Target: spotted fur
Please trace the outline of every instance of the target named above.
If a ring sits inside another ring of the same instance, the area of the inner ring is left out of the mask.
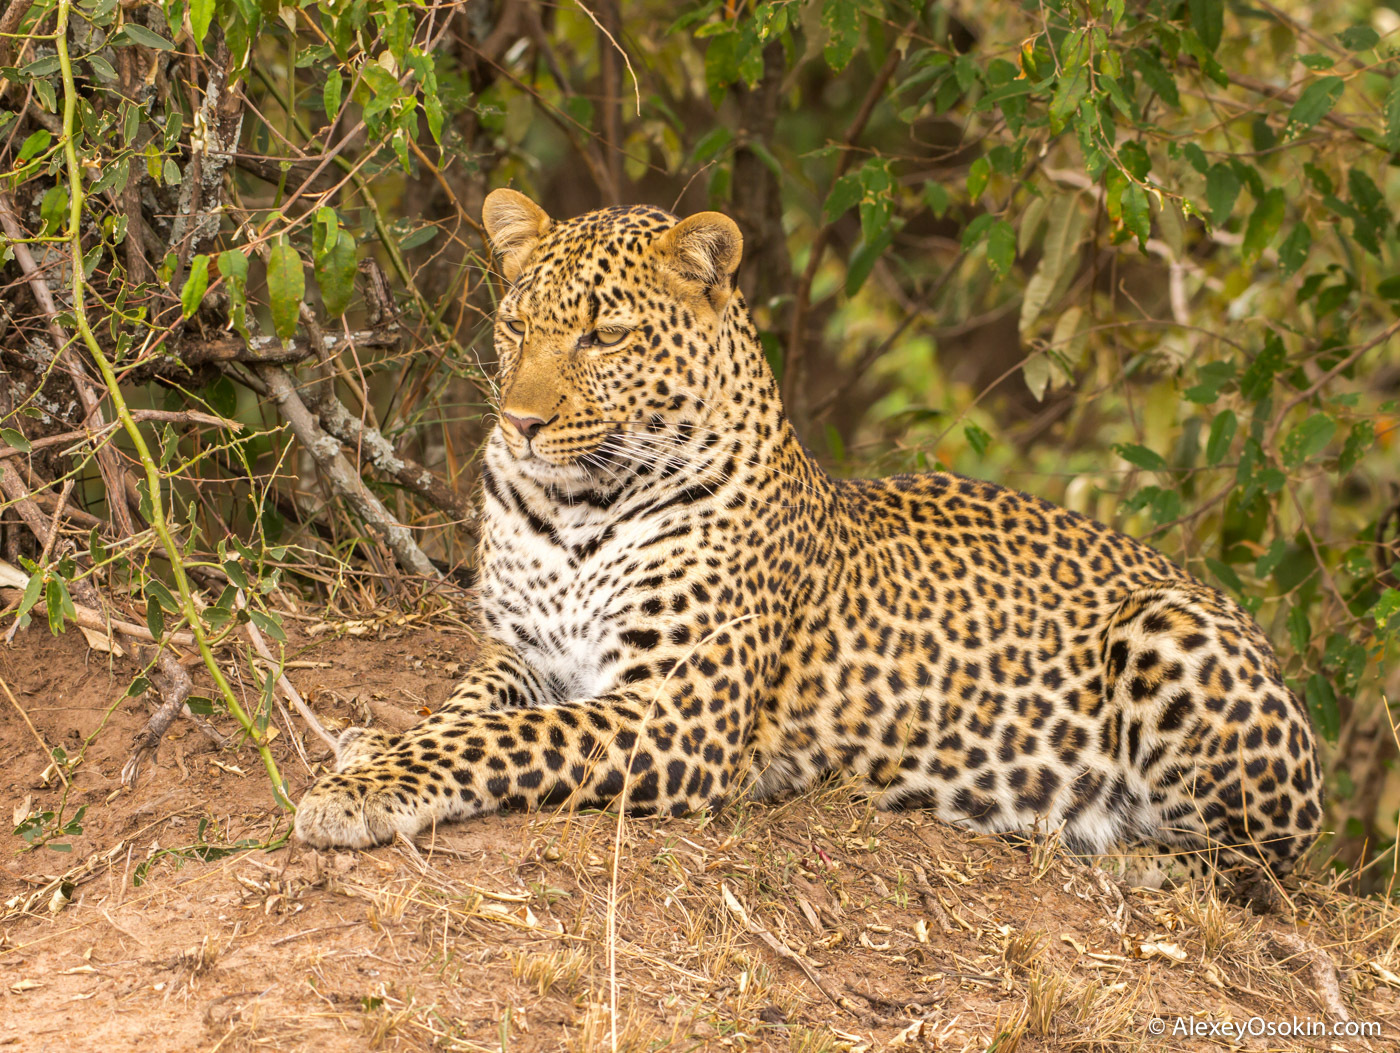
[[[321,778],[301,802],[296,831],[313,845],[365,846],[501,807],[624,803],[632,812],[681,814],[714,807],[743,789],[763,796],[805,786],[830,771],[857,776],[883,806],[919,806],[984,832],[1055,829],[1076,852],[1165,851],[1199,874],[1204,863],[1286,873],[1317,833],[1321,817],[1314,733],[1259,627],[1237,605],[1138,541],[1033,496],[940,471],[878,480],[833,480],[809,457],[787,421],[748,310],[734,286],[741,236],[730,219],[708,212],[682,221],[655,207],[610,208],[557,224],[522,194],[495,191],[483,215],[510,284],[497,316],[502,421],[489,438],[482,467],[481,616],[486,643],[444,707],[401,736],[350,731],[336,773]]]

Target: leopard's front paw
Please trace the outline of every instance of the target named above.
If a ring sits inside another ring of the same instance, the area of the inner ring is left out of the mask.
[[[393,840],[398,831],[412,837],[423,825],[412,806],[403,804],[391,790],[364,776],[337,773],[321,777],[303,797],[297,808],[295,831],[299,839],[317,848],[367,848]]]
[[[337,740],[335,770],[340,773],[355,767],[363,767],[372,761],[388,752],[392,742],[390,736],[382,731],[353,726],[344,730]]]

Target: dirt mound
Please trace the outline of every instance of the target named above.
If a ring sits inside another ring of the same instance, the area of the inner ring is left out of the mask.
[[[133,790],[118,782],[132,735],[148,714],[137,700],[118,701],[135,669],[88,650],[76,632],[57,638],[31,628],[0,654],[0,673],[19,706],[0,698],[4,796],[18,822],[57,807],[64,791],[37,740],[77,757],[63,819],[85,804],[81,833],[54,837],[68,852],[8,838],[0,873],[0,1044],[23,1049],[325,1049],[570,1050],[743,1049],[821,1051],[895,1048],[945,1050],[1394,1050],[1400,1043],[1400,911],[1388,903],[1347,898],[1322,882],[1305,882],[1281,916],[1261,918],[1191,891],[1135,892],[1049,848],[970,836],[918,813],[880,814],[834,785],[776,805],[740,804],[709,820],[621,820],[610,814],[500,816],[446,828],[423,840],[362,853],[319,854],[289,846],[267,850],[287,829],[251,750],[216,752],[193,726],[178,723]],[[444,697],[471,644],[462,636],[391,622],[302,640],[290,676],[328,722],[406,726]],[[282,731],[273,749],[296,794],[312,780]],[[240,687],[256,701],[258,681],[245,669]]]

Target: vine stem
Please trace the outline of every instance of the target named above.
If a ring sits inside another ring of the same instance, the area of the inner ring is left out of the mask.
[[[150,500],[151,524],[170,563],[184,617],[188,621],[203,661],[230,711],[257,749],[272,783],[275,799],[285,808],[294,809],[275,761],[247,712],[243,709],[216,661],[195,604],[181,554],[167,523],[161,490],[161,474],[138,425],[121,392],[119,382],[86,317],[84,261],[81,240],[81,222],[84,199],[83,176],[77,155],[74,136],[77,96],[66,34],[72,0],[58,0],[56,8],[57,21],[55,39],[64,93],[62,121],[63,145],[68,176],[72,304],[77,330],[100,373],[120,423],[130,439],[145,472]]]

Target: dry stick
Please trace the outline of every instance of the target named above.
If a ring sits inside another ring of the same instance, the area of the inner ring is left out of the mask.
[[[11,65],[10,50],[11,35],[16,34],[21,23],[31,7],[34,0],[12,0],[0,20],[0,66]]]
[[[18,712],[40,746],[47,762],[53,764],[55,770],[66,789],[69,785],[67,777],[63,770],[63,766],[54,760],[53,753],[33,724],[27,713],[19,703],[2,677],[0,677],[0,686],[11,703]]]
[[[338,757],[339,749],[336,739],[329,734],[289,680],[284,673],[279,672],[278,685],[309,726],[331,749]],[[263,637],[251,620],[246,625],[247,634],[253,645],[265,659],[280,671],[283,667],[282,663],[272,655]],[[246,608],[246,600],[243,592],[240,588],[235,595],[235,605],[240,609]]]
[[[478,514],[468,499],[431,471],[414,461],[399,454],[378,429],[361,421],[350,413],[336,397],[323,393],[314,404],[321,422],[327,432],[342,442],[363,450],[372,466],[395,479],[410,491],[424,498],[440,510],[450,515],[454,524],[475,531]]]
[[[98,431],[70,431],[29,441],[27,450],[22,450],[0,444],[0,459],[25,456],[33,451],[70,442],[89,440],[95,442],[103,438],[105,434],[116,430],[122,426],[118,420],[105,425]],[[153,421],[173,423],[201,423],[226,428],[233,431],[240,431],[245,426],[240,422],[195,411],[134,410],[131,414],[136,421]]]
[[[85,412],[85,422],[99,432],[106,426],[100,403],[92,389],[92,380],[82,360],[70,350],[70,342],[57,322],[58,311],[50,288],[23,239],[27,237],[16,216],[13,204],[7,195],[0,193],[0,229],[12,240],[11,247],[45,319],[58,358],[68,371]],[[109,446],[97,450],[97,459],[107,493],[123,493],[122,480],[125,474],[115,449]],[[120,536],[129,536],[136,531],[125,502],[113,500],[111,504]]]
[[[112,631],[146,642],[161,644],[165,643],[188,647],[195,645],[192,634],[177,632],[167,634],[163,640],[155,640],[148,627],[116,618],[105,618],[101,612],[75,602],[74,606],[75,614],[73,621],[81,627],[100,633]],[[0,588],[14,585],[7,571],[12,569],[9,564],[0,562]],[[10,591],[18,591],[20,587],[14,586]],[[20,573],[21,580],[28,577]]]
[[[289,374],[279,366],[261,365],[255,369],[302,446],[311,454],[321,474],[340,498],[346,502],[364,522],[381,535],[401,565],[409,572],[436,581],[440,575],[405,527],[394,519],[380,501],[367,490],[362,479],[344,455],[338,442],[325,432],[301,399]]]
[[[809,965],[803,958],[751,917],[726,884],[721,883],[721,895],[726,907],[752,935],[756,936],[778,955],[796,965],[831,1003],[844,1010],[865,1024],[888,1024],[898,1022],[882,1014],[862,1012],[851,1000],[834,991],[821,973]]]
[[[332,436],[359,452],[368,454],[368,462],[379,471],[394,478],[407,489],[419,495],[453,518],[454,524],[474,531],[477,515],[469,500],[425,467],[399,454],[378,428],[352,415],[334,394],[334,379],[328,376],[307,386],[311,402],[323,428]],[[321,349],[319,356],[323,364],[328,364],[335,352],[331,341],[310,309],[304,303],[299,311],[312,345]]]
[[[254,336],[246,342],[237,336],[231,335],[221,339],[181,345],[169,357],[185,365],[231,362],[275,364],[294,364],[316,356],[320,351],[310,343],[291,340],[285,342],[274,336]],[[327,335],[327,343],[334,348],[338,345],[351,344],[360,347],[397,347],[403,332],[395,323],[371,329],[354,331],[346,335],[334,333]]]

